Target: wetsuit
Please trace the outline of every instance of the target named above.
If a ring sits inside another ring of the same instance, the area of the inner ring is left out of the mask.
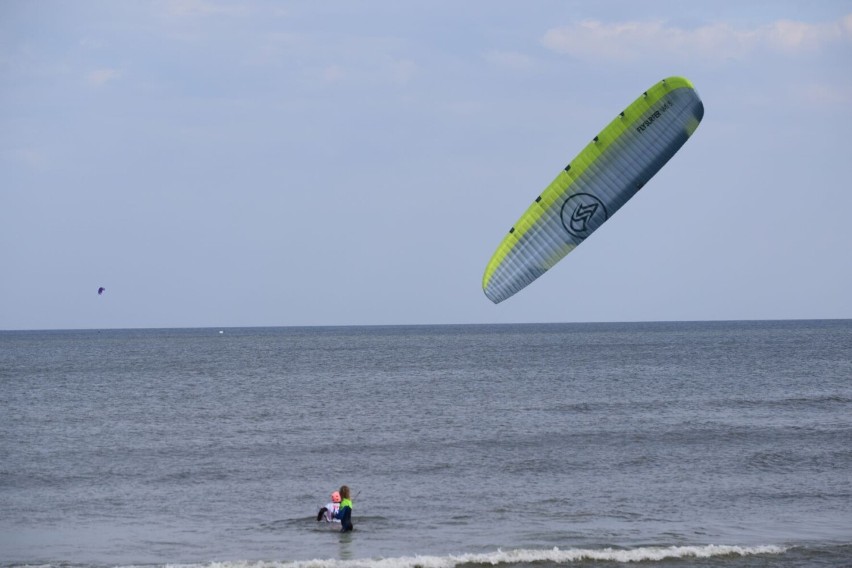
[[[345,498],[341,501],[339,509],[335,514],[335,518],[340,519],[342,528],[341,527],[341,532],[345,532],[352,531],[354,527],[351,518],[352,507],[353,508],[351,499]]]

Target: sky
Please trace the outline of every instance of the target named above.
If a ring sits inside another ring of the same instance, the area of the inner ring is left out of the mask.
[[[0,330],[264,326],[361,325],[852,318],[852,1],[554,1],[483,0],[270,2],[253,0],[87,1],[4,0],[0,5]],[[504,235],[538,194],[607,123],[652,84],[674,74],[690,79],[704,102],[705,116],[697,131],[666,166],[603,227],[536,282],[497,306],[480,289],[485,266]]]

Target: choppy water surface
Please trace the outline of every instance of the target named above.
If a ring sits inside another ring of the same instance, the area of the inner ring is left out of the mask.
[[[0,332],[0,565],[109,566],[218,563],[281,566],[338,566],[583,565],[608,566],[637,561],[668,566],[844,566],[852,563],[852,321],[832,321],[236,329]],[[356,532],[342,536],[312,520],[331,491],[345,483],[354,489]]]

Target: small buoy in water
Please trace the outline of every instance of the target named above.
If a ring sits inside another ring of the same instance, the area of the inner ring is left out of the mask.
[[[224,332],[225,331],[221,330],[220,329],[219,334],[223,334]]]

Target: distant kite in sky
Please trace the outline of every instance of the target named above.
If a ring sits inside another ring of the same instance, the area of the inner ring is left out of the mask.
[[[102,295],[105,290],[105,288],[103,287],[99,287],[98,290],[98,295]]]
[[[695,131],[704,114],[703,104],[690,81],[680,77],[670,77],[653,85],[603,129],[535,200],[502,241],[488,264],[483,277],[483,288],[486,296],[495,303],[505,300],[519,291],[543,274],[582,242],[609,218],[657,173]]]

